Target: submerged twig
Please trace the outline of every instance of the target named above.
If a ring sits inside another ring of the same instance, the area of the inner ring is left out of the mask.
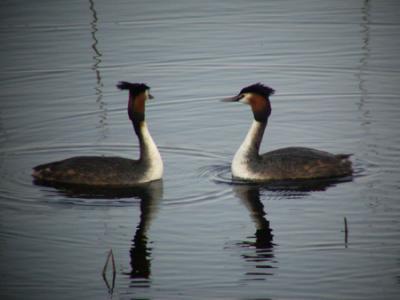
[[[104,267],[103,266],[102,276],[108,289],[110,294],[112,294],[115,285],[116,269],[115,265],[115,261],[112,249],[110,249],[109,253],[108,253],[106,261]],[[112,266],[112,275],[113,273],[112,280],[112,284],[111,287],[107,278],[106,274],[107,268],[110,260],[111,258]]]
[[[347,219],[348,218],[344,217],[344,225],[345,241],[345,246],[347,249],[348,239],[348,226]]]
[[[114,256],[112,250],[113,249],[110,249],[112,262],[113,273],[115,276],[116,272],[116,269]]]

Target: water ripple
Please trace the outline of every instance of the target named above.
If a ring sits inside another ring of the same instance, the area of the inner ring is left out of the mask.
[[[91,189],[68,187],[40,186],[34,186],[31,176],[31,170],[34,165],[78,155],[105,155],[112,156],[116,155],[130,157],[132,150],[138,152],[138,146],[129,144],[105,144],[95,147],[91,144],[81,143],[74,144],[58,144],[50,146],[44,145],[29,145],[14,147],[9,147],[2,150],[3,173],[6,175],[0,188],[4,200],[8,202],[10,206],[14,207],[16,202],[23,203],[29,207],[35,203],[93,206],[126,206],[137,205],[138,201],[134,199],[142,198],[136,189],[113,190],[107,189]],[[193,191],[187,187],[198,183],[198,174],[193,170],[186,170],[185,175],[185,181],[181,184],[186,186],[182,191],[183,195],[175,194],[171,197],[167,192],[163,200],[164,205],[199,204],[217,199],[224,199],[230,192],[216,187],[204,189],[204,191]],[[193,148],[162,146],[159,149],[166,161],[185,160],[202,164],[206,161],[220,160],[224,154],[211,151],[207,152]],[[171,180],[168,176],[164,176],[165,181]],[[171,172],[177,172],[171,167]]]
[[[365,168],[357,160],[357,162],[354,168],[354,175],[341,178],[307,180],[298,180],[280,181],[256,183],[233,178],[231,172],[229,163],[206,166],[199,169],[199,175],[208,179],[218,184],[224,184],[233,186],[237,185],[252,186],[265,190],[276,192],[275,196],[287,198],[287,197],[292,198],[301,197],[305,195],[309,192],[318,191],[323,191],[330,187],[343,182],[348,182],[353,180],[353,178],[364,176]]]

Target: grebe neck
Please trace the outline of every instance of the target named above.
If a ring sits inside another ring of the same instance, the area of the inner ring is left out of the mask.
[[[143,167],[145,171],[144,175],[145,181],[149,181],[156,180],[162,178],[163,172],[163,162],[161,156],[157,147],[149,132],[146,122],[143,120],[139,122],[133,122],[136,133],[138,137],[140,148],[140,153],[139,164]]]
[[[259,154],[259,150],[267,123],[254,120],[243,142],[237,151],[234,157],[232,162],[231,169],[233,177],[250,179],[254,177],[253,171],[251,167],[252,163],[256,162],[260,158]]]
[[[138,121],[134,121],[133,124],[135,132],[138,137],[140,148],[140,156],[139,161],[148,164],[153,165],[155,164],[162,165],[162,161],[161,156],[157,147],[149,131],[147,124],[145,120]]]
[[[238,150],[236,154],[234,159],[245,159],[245,160],[257,157],[259,156],[259,151],[262,140],[267,123],[267,121],[262,122],[254,120],[244,140]]]

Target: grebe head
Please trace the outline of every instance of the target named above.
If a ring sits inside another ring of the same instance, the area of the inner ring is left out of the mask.
[[[143,83],[131,83],[122,81],[117,84],[117,88],[121,90],[129,90],[128,114],[131,121],[144,121],[145,103],[146,101],[155,98],[149,93],[150,87]]]
[[[271,113],[271,107],[269,99],[269,96],[274,94],[275,91],[271,88],[260,83],[254,84],[243,88],[236,96],[232,97],[223,99],[223,101],[228,102],[239,102],[250,105],[252,109],[254,116],[255,120],[261,122],[266,122],[268,118]]]

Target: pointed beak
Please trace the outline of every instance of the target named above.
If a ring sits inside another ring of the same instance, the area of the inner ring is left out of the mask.
[[[242,94],[238,94],[238,95],[231,97],[221,99],[222,102],[236,102],[241,100],[239,99],[241,99],[245,96]]]
[[[154,96],[149,93],[148,95],[148,99],[154,99]]]

